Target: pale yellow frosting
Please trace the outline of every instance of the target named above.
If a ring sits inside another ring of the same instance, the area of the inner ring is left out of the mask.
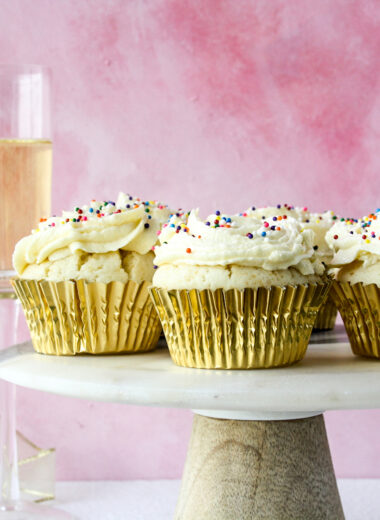
[[[320,260],[329,264],[333,256],[333,252],[331,248],[327,243],[325,237],[327,232],[334,224],[338,218],[333,211],[326,211],[319,213],[310,212],[307,207],[296,207],[285,204],[274,207],[253,207],[246,210],[245,214],[250,217],[261,219],[265,218],[270,220],[273,216],[281,215],[285,215],[293,217],[301,223],[303,229],[310,229],[314,231],[314,246],[316,253]]]
[[[172,217],[162,230],[160,237],[160,245],[155,248],[155,264],[159,267],[166,264],[176,265],[220,266],[233,265],[260,268],[271,271],[286,269],[293,267],[303,275],[322,274],[325,269],[313,250],[314,240],[314,231],[307,229],[302,230],[301,224],[294,218],[290,216],[266,219],[249,218],[243,214],[230,216],[217,214],[211,215],[204,221],[200,219],[197,211],[192,211],[188,217]]]
[[[157,233],[170,214],[170,210],[161,204],[151,201],[144,202],[125,194],[120,193],[116,202],[110,201],[93,201],[87,206],[79,207],[70,212],[63,212],[61,217],[52,217],[41,222],[38,228],[29,235],[20,240],[16,245],[13,257],[13,263],[16,271],[20,276],[28,266],[41,264],[46,261],[55,262],[66,258],[77,252],[96,254],[115,252],[119,250],[136,252],[143,255],[149,252],[157,241]]]
[[[380,213],[370,215],[358,220],[354,219],[347,219],[337,222],[329,231],[326,236],[326,240],[334,252],[334,256],[331,265],[334,266],[344,266],[358,261],[365,267],[380,263]]]

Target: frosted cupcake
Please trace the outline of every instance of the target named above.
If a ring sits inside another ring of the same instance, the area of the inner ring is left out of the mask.
[[[296,207],[286,204],[273,207],[265,207],[261,208],[251,207],[244,214],[254,218],[269,218],[280,213],[294,218],[300,222],[303,229],[311,229],[314,233],[314,248],[316,256],[327,266],[331,263],[333,256],[333,250],[327,242],[325,238],[327,233],[336,222],[338,218],[333,211],[327,211],[320,213],[311,213],[307,207]],[[330,330],[334,328],[337,315],[337,309],[331,298],[328,295],[317,316],[313,330],[318,331]]]
[[[320,214],[314,213],[304,214],[304,218],[301,225],[306,229],[311,229],[315,232],[314,247],[316,254],[326,267],[327,273],[332,276],[334,270],[328,267],[332,260],[333,256],[333,252],[326,240],[326,234],[339,218],[332,211],[326,211]],[[329,294],[317,315],[313,330],[316,331],[323,331],[334,329],[338,310]]]
[[[371,357],[380,358],[380,219],[380,211],[375,214],[371,214],[361,219],[347,219],[337,222],[327,234],[326,239],[335,252],[331,265],[336,269],[336,280],[332,286],[331,295],[342,316],[352,349],[355,354]]]
[[[72,212],[63,212],[61,217],[42,219],[37,229],[16,244],[13,259],[14,267],[19,276],[14,282],[14,288],[22,303],[30,329],[34,347],[38,352],[56,354],[131,352],[152,349],[156,345],[161,329],[157,315],[151,303],[147,289],[152,280],[154,269],[153,264],[154,254],[152,250],[162,223],[166,221],[170,212],[164,205],[151,201],[143,201],[121,193],[116,201],[92,201],[88,206],[78,207]]]
[[[155,249],[157,270],[153,278],[152,296],[159,314],[172,358],[178,365],[202,368],[257,368],[287,365],[300,360],[304,356],[316,314],[327,293],[327,288],[322,279],[324,267],[313,250],[314,233],[310,230],[301,231],[301,225],[292,217],[278,215],[266,220],[252,219],[245,216],[227,216],[216,212],[203,222],[195,210],[187,217],[172,217],[160,234],[160,246]]]

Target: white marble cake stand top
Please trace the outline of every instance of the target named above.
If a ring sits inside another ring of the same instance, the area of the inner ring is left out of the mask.
[[[37,354],[33,351],[31,343],[17,345],[0,352],[0,378],[22,386],[72,397],[138,405],[190,408],[206,415],[229,418],[265,418],[293,418],[313,415],[325,410],[342,409],[380,408],[380,361],[355,357],[351,352],[343,326],[339,326],[332,332],[313,334],[307,353],[303,361],[288,368],[240,371],[206,370],[176,367],[172,362],[165,345],[153,352],[135,355],[57,357]]]

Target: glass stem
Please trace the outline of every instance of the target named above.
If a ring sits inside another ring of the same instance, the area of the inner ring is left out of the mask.
[[[1,380],[1,416],[0,431],[1,453],[0,467],[1,497],[3,502],[16,501],[20,499],[20,493],[18,471],[18,462],[15,412],[16,390],[16,386]]]
[[[1,502],[12,502],[20,499],[20,491],[18,473],[18,462],[16,428],[16,389],[15,385],[0,380],[0,459],[0,470]],[[4,299],[0,303],[0,327],[1,349],[8,347],[17,343],[19,322],[21,309],[18,300]]]

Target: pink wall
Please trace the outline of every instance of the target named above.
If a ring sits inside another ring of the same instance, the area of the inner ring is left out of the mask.
[[[55,103],[54,176],[53,199],[55,211],[95,197],[113,198],[119,189],[147,198],[158,198],[175,206],[234,211],[253,205],[285,202],[309,206],[316,211],[331,208],[346,215],[361,215],[379,206],[378,185],[380,161],[380,6],[377,0],[319,0],[313,3],[302,0],[243,1],[211,0],[103,1],[0,0],[0,62],[39,63],[51,66],[54,76]],[[190,427],[190,414],[185,411],[150,409],[82,402],[20,389],[19,396],[20,428],[39,443],[58,447],[59,478],[175,477],[180,474]],[[340,476],[380,476],[380,447],[375,432],[380,426],[380,411],[328,413],[327,421],[336,468]]]

